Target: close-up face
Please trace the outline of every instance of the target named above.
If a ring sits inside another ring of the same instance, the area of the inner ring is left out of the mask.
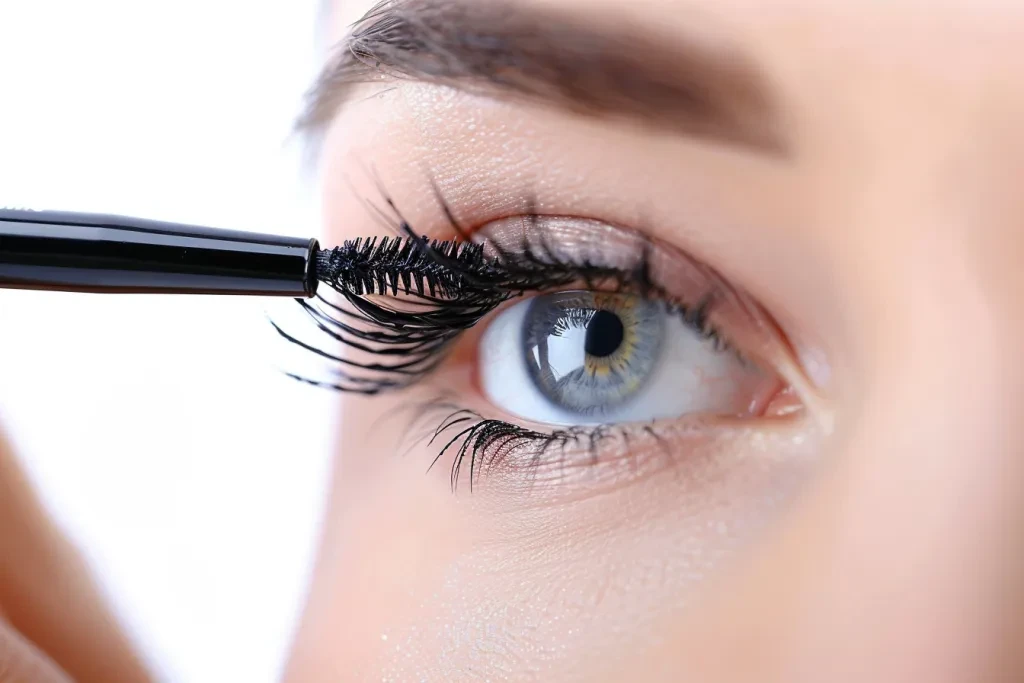
[[[396,255],[363,251],[363,259],[392,259],[394,277],[309,307],[323,334],[309,343],[330,366],[314,381],[341,390],[334,473],[318,563],[289,667],[289,680],[458,681],[913,681],[1024,680],[1018,641],[1024,634],[1024,440],[1018,430],[1024,375],[1016,359],[1022,329],[1024,191],[1024,6],[995,0],[851,2],[809,0],[412,0],[376,6],[369,0],[334,0],[325,30],[335,45],[302,123],[320,147],[325,246],[369,236],[468,242],[473,246],[414,245]],[[411,259],[424,259],[413,282],[401,281]]]

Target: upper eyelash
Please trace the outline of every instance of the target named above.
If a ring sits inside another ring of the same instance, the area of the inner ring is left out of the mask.
[[[619,291],[629,287],[644,295],[660,290],[651,282],[647,247],[633,270],[627,271],[591,263],[568,263],[557,258],[542,237],[539,244],[526,241],[515,252],[488,242],[495,255],[489,255],[483,245],[465,241],[429,241],[417,233],[383,190],[384,202],[391,211],[390,227],[402,236],[351,240],[319,256],[318,271],[327,285],[342,298],[337,302],[319,294],[311,302],[297,301],[319,331],[338,343],[375,357],[371,362],[347,358],[296,337],[271,320],[272,325],[285,339],[333,363],[333,378],[319,379],[289,373],[295,380],[344,392],[372,395],[413,385],[440,363],[453,340],[503,303],[526,292],[546,290],[582,280],[589,288]],[[465,239],[466,234],[439,193],[437,197],[453,230]],[[372,207],[381,218],[389,215],[377,207]],[[526,216],[524,220],[539,220],[538,216]]]

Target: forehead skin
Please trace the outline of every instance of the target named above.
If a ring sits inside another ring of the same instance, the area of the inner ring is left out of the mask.
[[[473,504],[423,485],[422,469],[368,456],[375,443],[343,440],[322,554],[290,669],[291,680],[338,679],[355,670],[371,680],[463,680],[451,673],[471,671],[481,680],[521,680],[507,671],[558,671],[544,680],[877,681],[1023,680],[1019,651],[1024,569],[1024,536],[1015,531],[1024,515],[1024,445],[1019,434],[1024,378],[1018,356],[1024,239],[1024,4],[1004,0],[747,0],[521,0],[583,14],[621,16],[658,26],[662,32],[737,47],[764,73],[796,152],[783,164],[764,164],[732,152],[677,146],[657,166],[670,168],[667,178],[643,177],[617,186],[621,193],[672,196],[673,184],[715,178],[700,192],[745,219],[741,236],[708,238],[707,253],[731,250],[716,239],[742,242],[729,258],[770,308],[783,308],[824,346],[832,362],[837,433],[820,456],[827,466],[740,568],[713,581],[704,600],[630,634],[631,620],[606,619],[603,636],[580,646],[534,642],[528,628],[489,621],[500,608],[529,602],[531,587],[499,580],[519,576],[507,558],[482,555],[453,580],[448,564],[463,553],[459,538],[483,525]],[[344,159],[355,143],[393,115],[386,100],[344,110],[324,149],[326,214],[331,243],[349,236]],[[500,650],[455,663],[442,649],[407,649],[436,635],[473,638],[483,631]],[[626,160],[660,152],[638,135],[609,131],[586,179],[602,185],[601,150]],[[542,118],[569,139],[582,122],[557,123],[549,111],[513,128],[523,150],[543,150],[548,140],[528,123]],[[374,3],[364,0],[339,0],[330,24],[336,39]],[[369,423],[385,408],[344,399],[345,420]],[[581,555],[566,571],[588,582],[603,554]],[[583,620],[591,606],[565,601],[544,617]],[[544,543],[527,537],[516,560],[544,565]],[[642,551],[641,535],[663,530],[642,517],[623,546]],[[423,601],[450,588],[456,595],[447,611],[422,610]],[[429,137],[445,124],[428,114],[418,133]],[[620,598],[611,584],[599,591],[604,609]],[[651,612],[645,596],[623,598],[634,610]],[[411,624],[397,649],[391,623]],[[656,596],[662,587],[653,568],[644,587]],[[537,655],[570,661],[573,679],[565,669]],[[381,149],[396,168],[402,153]]]

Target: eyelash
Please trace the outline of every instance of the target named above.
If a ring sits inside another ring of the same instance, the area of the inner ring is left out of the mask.
[[[437,198],[459,240],[431,241],[417,233],[382,189],[389,214],[370,203],[369,207],[399,236],[351,240],[321,256],[318,272],[331,274],[323,280],[340,302],[318,293],[313,302],[297,300],[300,307],[325,337],[373,359],[364,361],[347,358],[296,337],[271,320],[282,337],[332,364],[333,379],[325,380],[289,373],[292,378],[318,387],[370,396],[413,386],[438,367],[459,336],[508,301],[530,292],[546,292],[581,282],[590,290],[658,297],[719,347],[729,346],[708,318],[719,297],[714,287],[692,308],[674,299],[650,277],[651,241],[643,239],[641,255],[635,267],[626,271],[585,261],[576,263],[556,258],[543,237],[538,244],[525,239],[515,252],[487,241],[492,253],[482,244],[471,242],[439,192]],[[430,444],[443,444],[431,467],[452,451],[451,486],[455,490],[468,457],[470,490],[482,467],[497,465],[513,452],[526,454],[534,465],[548,454],[563,457],[570,451],[582,450],[596,463],[600,445],[613,437],[628,445],[635,436],[652,438],[661,446],[661,439],[651,426],[604,425],[566,428],[543,432],[488,417],[437,397],[420,405],[419,413],[434,413],[438,407],[448,408],[439,425],[425,434]],[[523,219],[533,225],[542,217],[527,213]],[[721,282],[711,274],[709,282]]]
[[[419,235],[405,219],[387,194],[383,198],[393,215],[389,224],[400,236],[351,240],[320,256],[318,272],[328,274],[323,281],[343,300],[337,302],[319,293],[312,301],[296,300],[318,330],[332,340],[378,359],[371,362],[356,361],[297,338],[272,320],[273,327],[287,340],[333,364],[337,377],[326,382],[290,373],[295,380],[341,392],[371,395],[411,387],[437,367],[454,340],[504,303],[528,292],[545,292],[580,281],[590,290],[661,297],[690,324],[720,345],[725,344],[717,330],[708,324],[708,314],[716,299],[713,292],[692,308],[676,301],[651,280],[648,241],[635,268],[628,271],[587,262],[577,263],[556,259],[549,244],[524,241],[516,252],[487,242],[496,254],[487,254],[484,244],[472,243],[441,196],[437,197],[460,241],[430,241]],[[536,222],[541,216],[525,215],[524,220]],[[391,364],[380,360],[389,358],[401,359]],[[379,216],[386,217],[384,212],[374,207]]]
[[[442,395],[415,405],[421,415],[439,413],[444,415],[439,425],[428,433],[425,439],[428,446],[440,445],[440,450],[430,464],[429,471],[447,454],[455,450],[449,475],[452,492],[456,491],[468,457],[469,465],[469,486],[471,493],[478,474],[484,469],[499,466],[513,453],[526,456],[529,461],[520,468],[535,480],[541,472],[540,462],[548,455],[557,456],[554,462],[561,470],[568,452],[583,452],[589,463],[598,463],[601,445],[613,439],[628,446],[639,438],[650,438],[667,454],[664,441],[652,425],[604,425],[565,428],[542,432],[502,420],[486,418],[476,411],[460,407]]]

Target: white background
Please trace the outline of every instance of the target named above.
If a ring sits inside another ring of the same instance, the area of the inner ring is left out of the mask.
[[[90,563],[128,630],[156,670],[172,681],[269,681],[277,678],[299,613],[312,562],[329,469],[332,396],[287,380],[276,369],[286,360],[265,319],[268,302],[250,299],[125,297],[0,292],[0,418],[45,501]],[[313,236],[318,229],[311,174],[299,174],[301,147],[289,143],[290,127],[318,59],[313,0],[244,1],[240,0],[0,0],[0,205],[121,213],[249,230]],[[273,302],[271,313],[289,302]]]

